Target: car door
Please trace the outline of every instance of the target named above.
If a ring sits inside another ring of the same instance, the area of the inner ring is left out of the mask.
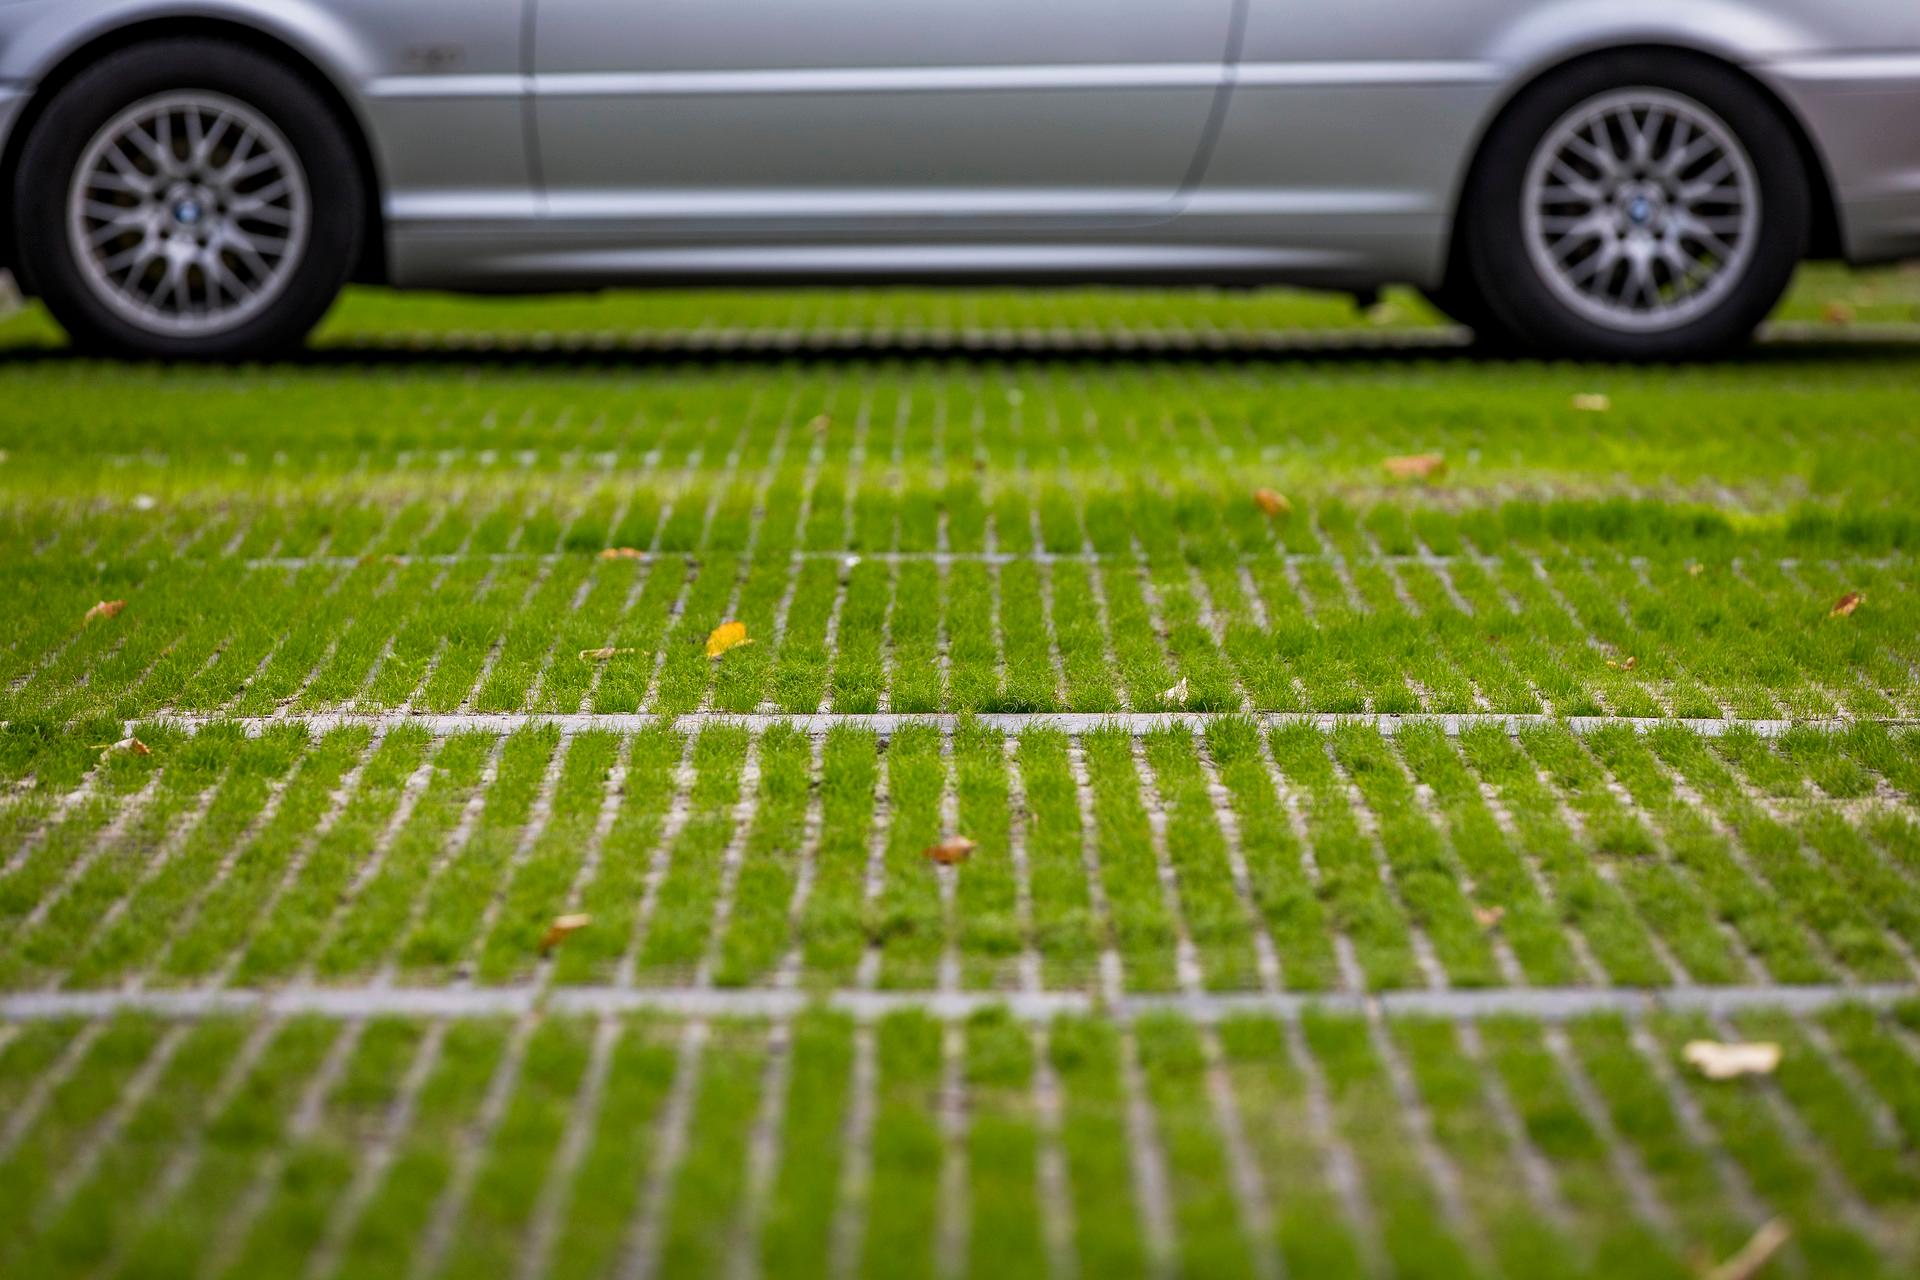
[[[965,227],[1138,217],[1171,211],[1201,154],[1221,89],[1237,0],[536,0],[533,51],[538,150],[550,220],[641,227],[734,223],[791,230]]]

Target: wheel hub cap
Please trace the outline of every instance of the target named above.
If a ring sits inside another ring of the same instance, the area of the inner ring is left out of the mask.
[[[1577,107],[1551,129],[1536,152],[1525,181],[1523,213],[1528,252],[1542,279],[1561,302],[1585,318],[1617,331],[1651,332],[1681,326],[1721,302],[1742,278],[1756,250],[1761,199],[1753,166],[1732,131],[1701,104],[1667,91],[1647,88],[1603,95]]]

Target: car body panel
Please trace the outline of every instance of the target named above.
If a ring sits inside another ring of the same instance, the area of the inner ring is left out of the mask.
[[[964,5],[912,0],[542,0],[536,7],[534,57],[540,160],[554,219],[624,222],[641,230],[692,219],[899,228],[936,222],[1166,214],[1190,179],[1223,84],[1238,0],[971,0]]]
[[[333,82],[367,134],[381,184],[389,267],[396,284],[489,289],[571,287],[655,280],[1154,279],[1434,285],[1444,269],[1458,195],[1479,139],[1515,91],[1564,60],[1616,46],[1653,44],[1700,50],[1749,70],[1807,130],[1836,197],[1846,256],[1860,262],[1920,254],[1920,131],[1889,124],[1920,118],[1920,5],[1904,0],[1614,0],[1346,0],[1330,7],[1297,0],[979,0],[370,0],[0,0],[0,135],[42,78],[85,43],[134,22],[203,17],[247,25],[295,49]]]

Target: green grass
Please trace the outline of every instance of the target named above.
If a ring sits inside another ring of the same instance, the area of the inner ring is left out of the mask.
[[[1263,1255],[1315,1274],[1362,1275],[1374,1256],[1421,1276],[1692,1274],[1691,1259],[1728,1255],[1753,1229],[1727,1175],[1794,1227],[1791,1251],[1811,1275],[1901,1274],[1917,1242],[1911,1134],[1888,1142],[1873,1109],[1908,1114],[1920,1068],[1897,1044],[1899,1020],[1856,1004],[1821,1018],[1825,1039],[1785,1014],[1742,1017],[1737,1030],[1780,1040],[1787,1058],[1774,1080],[1706,1083],[1679,1063],[1680,1041],[1709,1030],[1693,1019],[1580,1018],[1564,1026],[1564,1056],[1534,1020],[1497,1018],[1472,1028],[1425,1018],[1365,1020],[1311,1013],[1295,1028],[1245,1015],[1208,1028],[1165,1013],[1142,1018],[1125,1038],[1105,1019],[1068,1018],[1041,1029],[989,1010],[950,1030],[919,1013],[893,1013],[870,1027],[874,1074],[864,1199],[846,1199],[847,1124],[855,1096],[855,1029],[839,1014],[806,1013],[777,1044],[757,1023],[716,1022],[690,1055],[674,1020],[549,1018],[514,1033],[501,1023],[378,1019],[354,1031],[314,1019],[266,1025],[220,1017],[189,1026],[128,1017],[100,1027],[0,1162],[12,1206],[0,1245],[11,1275],[189,1275],[208,1266],[298,1268],[323,1244],[343,1275],[401,1275],[419,1264],[437,1218],[452,1211],[447,1268],[494,1270],[519,1264],[544,1219],[554,1267],[593,1277],[615,1274],[645,1211],[671,1274],[714,1274],[754,1256],[769,1274],[824,1274],[845,1244],[863,1270],[935,1272],[950,1261],[978,1275],[1046,1273],[1056,1237],[1082,1274],[1146,1274],[1153,1220],[1183,1275],[1248,1275]],[[11,1100],[68,1048],[78,1025],[30,1025],[0,1049],[0,1091]],[[1131,1155],[1137,1117],[1151,1135],[1156,1211],[1147,1213]],[[689,1091],[681,1160],[660,1168],[676,1081]],[[164,1043],[167,1057],[122,1123],[102,1124]],[[1827,1198],[1824,1179],[1839,1178],[1874,1224],[1866,1235]],[[1431,1153],[1416,1145],[1391,1072],[1399,1070],[1422,1110]],[[1621,1177],[1640,1177],[1661,1211],[1648,1220]],[[1236,1180],[1232,1142],[1244,1143],[1254,1182]],[[1866,1092],[1842,1086],[1833,1052],[1852,1064]],[[507,1082],[493,1124],[477,1125],[489,1093]],[[1042,1064],[1058,1088],[1051,1111],[1036,1088]],[[586,1092],[590,1059],[606,1054],[599,1092]],[[961,1107],[957,1128],[942,1111],[949,1078]],[[526,1037],[511,1083],[505,1051],[512,1036]],[[784,1092],[770,1114],[764,1087],[777,1079]],[[773,1144],[754,1147],[765,1114]]]
[[[887,736],[840,724],[816,742],[788,725],[559,733],[549,726],[433,737],[418,729],[237,732],[149,731],[151,755],[112,754],[87,783],[57,769],[86,729],[43,733],[13,798],[23,843],[0,879],[13,941],[0,966],[10,989],[206,984],[363,983],[383,973],[411,982],[608,984],[627,962],[645,987],[682,986],[703,973],[718,987],[849,987],[870,953],[881,988],[927,993],[945,979],[968,991],[1015,990],[1033,972],[1042,988],[1094,991],[1109,953],[1126,992],[1174,992],[1188,945],[1198,987],[1224,993],[1262,990],[1261,952],[1270,948],[1283,987],[1309,993],[1343,986],[1342,953],[1366,988],[1709,984],[1905,982],[1920,941],[1919,826],[1886,777],[1854,759],[1847,740],[1703,739],[1690,731],[1469,729],[1456,740],[1434,726],[1261,729],[1229,718],[1137,737],[1111,726],[1080,734],[910,724]],[[544,958],[539,943],[555,916],[579,909],[593,922]],[[925,852],[951,834],[977,842],[965,864],[942,869]],[[1815,751],[1832,755],[1836,793],[1802,784]],[[1875,749],[1904,753],[1910,732],[1902,728]]]
[[[30,1276],[325,1275],[625,1274],[650,1240],[655,1274],[1038,1276],[1063,1255],[1078,1276],[1683,1274],[1729,1256],[1772,1214],[1794,1227],[1784,1266],[1812,1276],[1910,1273],[1920,1254],[1920,1019],[1909,1007],[1744,1012],[1723,1029],[1693,1016],[1369,1020],[1319,1006],[1284,1024],[1256,996],[1450,989],[1914,984],[1920,926],[1920,533],[1912,338],[1857,340],[1821,318],[1836,298],[1870,324],[1920,320],[1913,274],[1812,271],[1781,312],[1808,330],[1717,365],[1623,368],[1461,358],[1431,339],[1432,313],[1406,295],[1368,326],[1414,339],[1412,350],[1136,353],[1127,336],[1333,331],[1356,322],[1345,301],[1285,293],[687,293],[510,302],[350,294],[307,361],[232,370],[106,365],[65,357],[34,307],[0,324],[0,993],[403,986],[839,994],[869,981],[887,1000],[862,1021],[823,1005],[771,1021],[537,1012],[528,1021],[202,1017],[0,1022],[0,1274]],[[1787,1057],[1774,1079],[1707,1084],[1678,1058],[1686,1038],[1724,1032],[1780,1041]],[[691,359],[676,334],[833,328],[868,334],[878,348],[819,359],[766,347]],[[1033,984],[1085,1010],[1037,1026],[999,1007],[947,1022],[922,1005],[943,985],[992,999]],[[893,345],[918,334],[1042,328],[1081,333],[1073,355]],[[1173,1007],[1113,1018],[1106,995],[1250,998],[1202,1022]],[[993,721],[980,715],[1200,712],[1199,726]],[[545,349],[540,333],[666,343],[666,356]],[[1382,458],[1431,451],[1448,467],[1428,484],[1392,480]],[[902,722],[763,723],[732,716],[882,713]],[[497,714],[443,731],[357,715]],[[925,849],[955,835],[977,842],[966,863],[937,868]],[[733,619],[754,643],[710,660],[708,633]],[[543,955],[551,920],[577,910],[593,921]],[[534,714],[662,715],[557,727]],[[1768,737],[1737,722],[1840,720]],[[1291,515],[1264,516],[1255,489],[1286,493]]]

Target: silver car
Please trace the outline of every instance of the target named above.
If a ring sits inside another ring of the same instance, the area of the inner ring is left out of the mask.
[[[1807,256],[1867,264],[1920,254],[1920,3],[1910,0],[0,0],[0,158],[7,195],[0,258],[84,347],[167,357],[237,358],[297,345],[348,280],[466,291],[566,290],[659,283],[932,282],[1292,283],[1357,291],[1407,282],[1489,338],[1547,351],[1615,358],[1699,356],[1744,340]]]

